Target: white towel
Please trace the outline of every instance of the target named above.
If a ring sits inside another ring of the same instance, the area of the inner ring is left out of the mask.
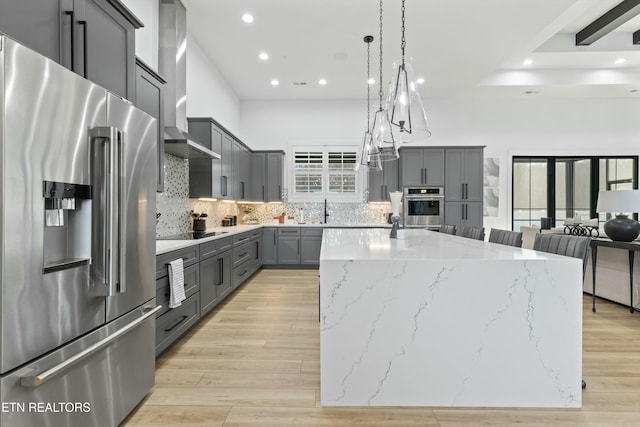
[[[169,283],[170,291],[169,308],[174,308],[180,306],[182,301],[186,299],[184,288],[184,267],[182,258],[179,258],[168,263]]]

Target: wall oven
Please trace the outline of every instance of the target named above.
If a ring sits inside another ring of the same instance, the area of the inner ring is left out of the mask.
[[[439,229],[440,225],[444,223],[444,187],[404,187],[404,225],[408,228],[418,228]]]

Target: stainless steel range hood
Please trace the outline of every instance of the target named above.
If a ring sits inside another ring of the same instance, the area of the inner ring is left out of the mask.
[[[159,60],[159,71],[167,81],[164,94],[165,152],[187,159],[194,158],[203,158],[220,159],[221,156],[193,139],[187,132],[186,107],[186,9],[179,0],[161,0],[159,13],[160,21]]]

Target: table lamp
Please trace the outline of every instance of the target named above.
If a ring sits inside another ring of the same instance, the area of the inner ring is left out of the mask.
[[[611,240],[616,241],[630,242],[636,239],[640,233],[640,223],[639,223],[622,212],[636,212],[640,211],[640,190],[621,190],[617,191],[599,191],[596,211],[599,213],[616,213],[615,217],[608,220],[604,225],[604,230],[606,234]]]

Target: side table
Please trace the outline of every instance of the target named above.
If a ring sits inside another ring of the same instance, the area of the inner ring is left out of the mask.
[[[634,257],[635,251],[640,251],[640,243],[636,242],[625,242],[613,241],[609,239],[599,238],[592,238],[590,245],[592,253],[592,278],[593,282],[592,297],[592,312],[596,312],[595,304],[596,292],[596,275],[597,253],[598,246],[608,247],[626,250],[628,251],[629,266],[629,283],[630,299],[629,304],[631,314],[635,311],[633,307],[633,284],[634,262]]]

